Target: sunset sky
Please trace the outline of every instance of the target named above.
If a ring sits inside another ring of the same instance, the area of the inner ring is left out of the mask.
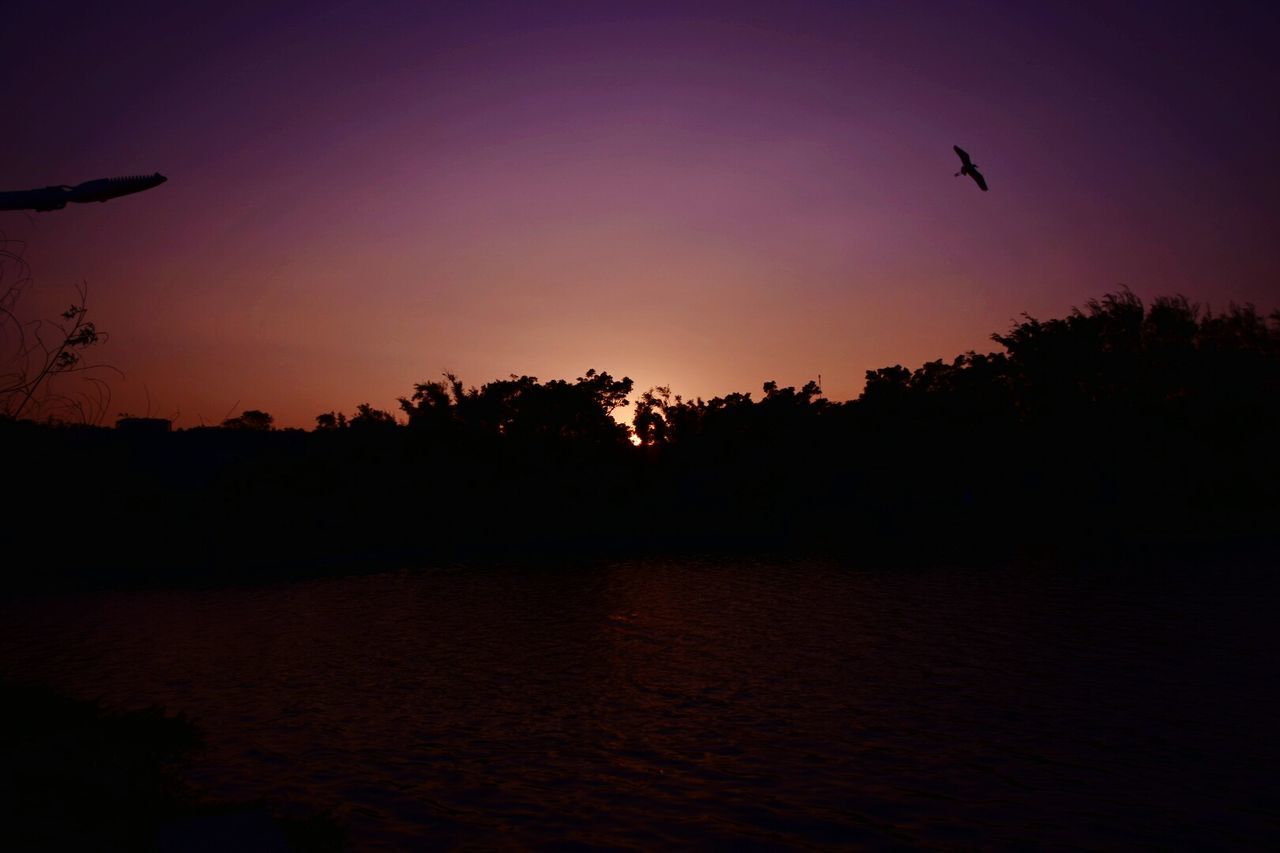
[[[247,408],[267,409],[284,426],[312,426],[315,413],[369,402],[381,409],[447,370],[474,385],[512,373],[572,379],[592,367],[695,397],[754,390],[768,379],[798,385],[821,374],[829,398],[856,397],[867,369],[982,350],[1022,312],[1053,317],[1124,283],[1145,299],[1175,291],[1222,308],[1230,300],[1280,307],[1280,65],[1268,3],[619,2],[311,2],[293,4],[26,4],[3,15],[5,130],[0,139],[0,190],[14,190],[159,170],[169,182],[144,194],[47,213],[0,212],[0,232],[24,242],[36,284],[25,307],[65,306],[77,281],[89,283],[91,317],[112,336],[100,356],[121,369],[110,411],[178,417],[179,427],[211,423]],[[958,178],[953,143],[971,151],[992,189]]]

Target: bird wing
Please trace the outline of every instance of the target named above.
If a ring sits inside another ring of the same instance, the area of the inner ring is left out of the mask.
[[[971,163],[969,154],[957,145],[952,145],[955,151],[962,161],[964,166],[969,166]]]
[[[982,191],[989,191],[984,177],[975,169],[971,168],[969,173]]]

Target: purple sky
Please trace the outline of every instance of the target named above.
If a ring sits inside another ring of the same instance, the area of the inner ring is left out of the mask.
[[[188,427],[249,407],[270,410],[282,425],[309,426],[315,413],[367,401],[381,408],[448,369],[473,385],[514,372],[571,379],[591,367],[702,397],[822,377],[828,397],[855,397],[866,369],[994,348],[986,338],[1024,312],[1053,317],[1124,282],[1143,298],[1175,292],[1221,307],[1229,300],[1280,307],[1280,73],[1269,6],[1259,3],[843,3],[308,3],[271,10],[231,4],[32,4],[4,15],[6,130],[0,141],[0,190],[159,170],[170,182],[141,195],[44,214],[0,213],[0,231],[24,241],[37,283],[27,307],[65,304],[75,282],[89,282],[92,317],[112,335],[101,355],[123,370],[110,411],[175,415]],[[988,178],[989,194],[958,178],[953,143],[967,148]]]

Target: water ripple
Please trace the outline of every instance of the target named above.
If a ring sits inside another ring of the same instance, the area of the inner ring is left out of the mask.
[[[585,846],[629,849],[673,846],[1078,847],[1262,847],[1280,844],[1271,772],[1277,758],[1276,573],[1208,566],[1153,575],[1100,570],[859,571],[825,562],[636,562],[540,572],[498,569],[407,572],[249,589],[104,594],[15,601],[0,606],[0,664],[14,676],[44,679],[69,692],[126,707],[156,703],[192,714],[207,730],[209,746],[193,770],[199,782],[224,797],[256,797],[337,809],[358,848]]]

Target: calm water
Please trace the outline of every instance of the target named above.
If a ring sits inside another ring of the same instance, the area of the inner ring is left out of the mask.
[[[949,570],[874,572],[824,563],[685,562],[615,564],[560,570],[434,570],[231,590],[97,594],[0,604],[0,668],[116,705],[160,704],[198,719],[210,744],[194,767],[198,781],[219,795],[336,808],[357,848],[444,846],[793,846],[838,844],[955,847],[1280,846],[1276,716],[1280,708],[1276,572],[1216,565],[1161,571]]]

